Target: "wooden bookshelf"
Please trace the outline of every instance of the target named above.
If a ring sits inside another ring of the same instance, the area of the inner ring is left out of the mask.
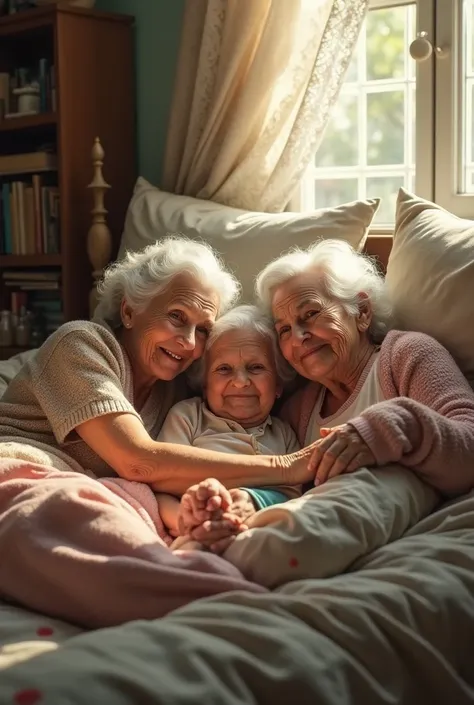
[[[40,113],[36,115],[30,115],[22,117],[6,118],[0,121],[0,132],[11,132],[21,130],[28,130],[45,126],[52,126],[56,124],[57,118],[56,113]]]
[[[2,269],[17,268],[33,268],[57,266],[62,266],[62,259],[60,254],[41,254],[37,255],[2,255]]]
[[[0,155],[33,152],[46,143],[54,144],[57,156],[57,171],[44,176],[59,193],[59,254],[0,254],[1,270],[50,271],[54,268],[60,271],[60,291],[64,320],[89,318],[89,295],[93,281],[91,264],[87,251],[87,238],[91,220],[92,194],[86,190],[91,174],[91,147],[98,135],[107,155],[105,177],[114,184],[107,196],[107,218],[112,235],[112,258],[117,252],[126,210],[136,177],[135,134],[135,103],[133,41],[133,17],[78,8],[58,3],[0,18],[0,73],[12,73],[18,68],[46,57],[55,68],[56,109],[22,117],[0,119]],[[0,284],[0,308],[9,308],[10,287]],[[0,176],[0,182],[23,179],[27,185],[33,176],[24,171],[20,176],[11,174]]]

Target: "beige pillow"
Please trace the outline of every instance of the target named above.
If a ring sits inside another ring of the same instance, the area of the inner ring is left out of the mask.
[[[247,302],[253,300],[254,277],[268,262],[294,246],[306,247],[320,237],[345,239],[355,248],[363,248],[368,229],[379,205],[378,199],[350,203],[334,208],[304,213],[282,213],[274,214],[246,211],[195,198],[167,193],[155,188],[143,178],[138,178],[127,214],[119,254],[119,258],[128,250],[138,250],[171,232],[179,232],[189,237],[205,240],[217,250],[242,284],[242,299]]]
[[[397,325],[403,329],[424,332],[434,337],[448,349],[466,374],[474,374],[474,222],[457,217],[438,206],[400,189],[397,202],[396,222],[393,246],[387,268],[386,283],[393,302]]]

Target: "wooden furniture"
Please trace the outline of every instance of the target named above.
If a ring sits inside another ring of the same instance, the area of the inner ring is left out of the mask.
[[[92,151],[93,173],[93,179],[88,188],[92,189],[94,205],[92,211],[92,224],[88,232],[87,245],[88,256],[91,264],[94,281],[89,297],[89,312],[91,317],[97,304],[97,285],[103,273],[104,269],[110,262],[113,242],[111,233],[106,220],[107,211],[104,202],[104,195],[111,186],[105,182],[103,175],[104,153],[100,140],[96,138]]]
[[[0,255],[2,271],[14,269],[21,271],[60,269],[61,291],[64,320],[89,317],[89,299],[93,278],[99,276],[105,262],[115,257],[118,248],[126,210],[136,177],[133,36],[133,17],[77,8],[59,3],[0,18],[0,72],[11,72],[17,67],[44,57],[55,67],[56,110],[33,115],[0,120],[0,155],[34,151],[43,143],[55,143],[57,155],[57,185],[59,189],[60,224],[60,254]],[[91,175],[90,149],[99,134],[107,157],[107,173],[114,185],[107,197],[109,232],[106,225],[103,195],[107,187],[101,173],[103,154],[101,146],[95,142],[94,150],[95,174],[91,186],[96,200],[93,207],[91,195],[85,191]],[[8,307],[8,292],[4,286],[0,292],[1,308]],[[7,356],[5,350],[0,351],[1,357]],[[28,175],[22,174],[20,178],[28,179]],[[90,215],[92,205],[93,226]]]

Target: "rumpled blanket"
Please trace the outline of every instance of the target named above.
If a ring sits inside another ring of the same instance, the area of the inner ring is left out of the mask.
[[[471,705],[474,701],[474,493],[451,502],[432,512],[439,499],[410,473],[396,466],[370,472],[366,470],[332,480],[303,498],[255,515],[255,526],[231,546],[228,558],[241,566],[248,577],[262,578],[274,588],[257,594],[250,588],[197,600],[160,619],[146,619],[81,634],[71,626],[19,608],[5,607],[0,618],[0,703],[34,702],[43,705],[100,703],[104,705],[166,705],[254,703],[320,703],[324,705]],[[34,497],[12,494],[11,509],[20,520],[20,534],[24,531],[21,509]],[[138,612],[143,574],[138,570],[137,583],[127,596]],[[32,526],[42,529],[44,543],[52,525],[44,516]],[[81,556],[87,550],[87,544],[77,530],[75,539]],[[122,522],[129,515],[144,523],[130,507],[120,514]],[[0,551],[4,554],[7,543],[0,529]],[[96,497],[109,504],[103,486]],[[119,591],[125,574],[123,570],[115,586]],[[144,602],[144,612],[150,612],[148,601]]]
[[[159,536],[151,520],[146,521],[137,509],[97,480],[78,473],[62,471],[26,460],[3,458],[0,462],[0,597],[45,614],[88,627],[108,626],[140,618],[150,619],[159,617],[198,598],[238,589],[262,593],[266,590],[244,579],[240,572],[227,561],[212,554],[195,551],[172,553]]]

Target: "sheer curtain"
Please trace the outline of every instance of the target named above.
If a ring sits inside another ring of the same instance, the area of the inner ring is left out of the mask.
[[[246,209],[276,212],[284,209],[320,143],[330,110],[337,96],[368,6],[368,0],[187,0],[165,153],[163,188],[174,193],[190,195]]]

